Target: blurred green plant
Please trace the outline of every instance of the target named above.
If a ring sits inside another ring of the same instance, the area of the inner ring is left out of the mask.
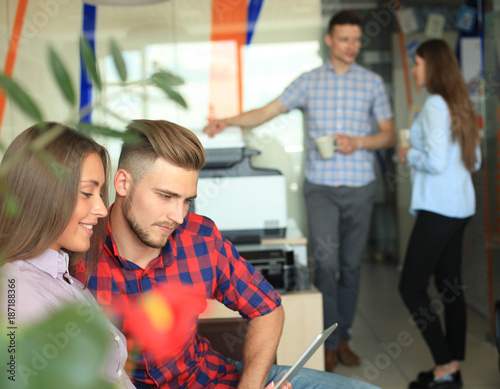
[[[8,329],[13,326],[6,319],[4,311],[0,319],[1,330],[0,341],[0,388],[59,389],[102,389],[113,388],[112,384],[103,379],[101,372],[109,344],[110,334],[106,320],[101,312],[92,311],[93,320],[88,321],[88,315],[82,315],[81,306],[71,305],[35,325],[20,329]],[[0,193],[9,216],[15,217],[20,211],[15,197],[4,182],[2,178],[7,171],[31,155],[36,155],[57,177],[60,173],[56,168],[49,155],[44,152],[44,147],[57,136],[61,128],[57,126],[47,131],[25,150],[0,168]],[[120,138],[125,142],[136,142],[136,137],[119,129],[111,128],[103,124],[80,122],[80,118],[98,107],[105,108],[109,112],[113,112],[108,108],[102,106],[101,100],[97,99],[92,104],[83,108],[64,124],[76,129],[90,136],[97,135],[116,138]],[[39,107],[15,80],[0,72],[0,88],[12,102],[16,106],[36,123],[42,123],[45,119]],[[68,70],[54,48],[48,47],[48,58],[51,71],[58,87],[68,105],[76,110],[77,97]],[[147,80],[148,84],[156,86],[164,92],[166,97],[182,107],[187,108],[187,103],[175,88],[185,83],[181,78],[167,71],[162,70],[155,73]],[[81,37],[80,44],[83,63],[96,89],[100,92],[103,84],[98,69],[97,63],[89,44],[85,39]],[[127,69],[121,50],[115,41],[111,39],[109,48],[117,72],[124,88],[133,84],[127,84]],[[70,336],[68,329],[69,324],[78,335]],[[6,287],[1,281],[6,281],[3,277],[0,281],[0,290],[5,291]],[[14,348],[12,346],[12,330],[15,334]],[[12,376],[11,366],[13,369],[15,382],[8,378]],[[0,140],[0,151],[4,151],[5,147]],[[3,262],[0,246],[0,264]],[[1,298],[6,299],[6,295],[1,292]],[[15,363],[11,364],[13,354]]]
[[[54,314],[32,326],[22,327],[16,325],[8,327],[17,329],[2,331],[2,351],[0,361],[2,366],[1,388],[21,388],[44,389],[48,388],[97,389],[113,389],[113,384],[105,380],[100,372],[106,362],[107,351],[111,341],[110,334],[106,320],[99,312],[89,306],[75,304],[67,306]],[[16,350],[10,354],[8,350]],[[15,377],[15,381],[7,377]]]
[[[93,103],[81,108],[73,117],[63,123],[88,135],[97,135],[121,139],[125,142],[133,142],[137,140],[134,135],[125,132],[121,129],[115,129],[103,124],[96,123],[80,122],[80,117],[84,117],[93,110],[97,108],[102,108],[114,117],[122,120],[125,126],[127,120],[122,118],[118,114],[102,104],[101,99],[96,99]],[[5,204],[9,215],[14,215],[18,212],[17,203],[10,193],[7,187],[2,181],[3,174],[25,158],[34,154],[50,166],[50,158],[44,158],[43,148],[54,138],[61,129],[56,127],[49,131],[23,153],[19,155],[8,164],[0,168],[0,195],[6,199]],[[0,88],[12,102],[16,106],[36,123],[42,123],[45,119],[41,111],[34,101],[15,80],[0,72]],[[53,47],[48,48],[48,57],[50,68],[59,89],[68,105],[76,110],[77,97],[71,79],[70,74],[59,55]],[[184,84],[183,79],[165,70],[160,70],[151,75],[146,82],[150,85],[155,86],[164,92],[166,97],[182,107],[187,109],[187,102],[175,88]],[[96,59],[88,42],[82,37],[80,41],[81,55],[84,66],[98,92],[102,91],[103,85]],[[120,78],[123,88],[131,87],[135,83],[127,83],[127,71],[126,64],[121,50],[115,40],[110,40],[109,47],[115,68]],[[5,150],[4,146],[0,140],[0,150]]]

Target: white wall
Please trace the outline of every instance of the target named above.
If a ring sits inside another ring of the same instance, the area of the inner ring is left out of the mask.
[[[142,117],[172,120],[195,131],[201,131],[208,115],[210,51],[211,3],[206,0],[170,0],[162,3],[143,6],[97,6],[96,50],[104,79],[113,79],[104,62],[109,53],[108,40],[112,36],[125,52],[139,60],[131,63],[130,73],[138,75],[137,82],[150,73],[153,61],[183,77],[187,83],[179,91],[188,99],[189,110],[183,111],[154,91],[147,101],[142,99],[141,94],[152,91],[140,85],[131,92],[122,92],[115,86],[109,84],[100,98],[109,103],[127,120]],[[264,2],[251,45],[245,49],[244,109],[255,108],[277,97],[286,85],[301,73],[320,64],[319,42],[322,38],[321,4],[319,0],[274,0]],[[62,57],[70,72],[77,95],[80,89],[79,39],[82,21],[82,2],[75,0],[34,0],[29,3],[13,76],[38,103],[46,120],[66,121],[77,116],[77,109],[70,109],[57,88],[48,67],[47,46],[52,45]],[[261,156],[255,158],[255,166],[281,169],[287,179],[289,216],[295,219],[300,227],[305,230],[305,214],[301,190],[303,177],[303,122],[301,113],[294,112],[246,135],[250,145],[263,151]],[[34,123],[9,101],[1,129],[0,141],[6,145],[21,131]],[[0,62],[4,64],[17,6],[15,1],[0,2]],[[123,129],[126,124],[95,111],[94,118]],[[98,139],[107,146],[114,162],[118,158],[119,143],[104,139]]]
[[[52,45],[62,57],[66,65],[72,70],[71,74],[75,87],[78,88],[78,40],[81,22],[81,5],[80,1],[55,0],[29,1],[24,22],[24,26],[15,64],[13,76],[24,88],[40,107],[44,118],[52,120],[67,120],[71,115],[75,115],[76,111],[68,108],[53,81],[52,75],[47,67],[47,46]],[[34,123],[8,101],[2,127],[1,141],[6,143],[10,142],[16,134]],[[14,21],[17,5],[15,1],[1,2],[0,9],[0,31],[2,43],[0,47],[0,62],[4,64],[7,53],[8,41],[10,37]]]

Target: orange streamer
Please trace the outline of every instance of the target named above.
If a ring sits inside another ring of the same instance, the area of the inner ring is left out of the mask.
[[[246,0],[241,0],[237,2],[224,0],[212,0],[211,64],[210,71],[210,87],[209,114],[211,118],[238,114],[242,112],[242,91],[243,87],[242,76],[242,49],[246,43],[248,10]]]
[[[4,66],[4,74],[9,77],[11,77],[13,73],[16,58],[20,40],[26,11],[29,0],[19,0],[14,23],[11,36],[9,43],[8,53],[6,59]],[[5,110],[6,102],[6,95],[0,91],[0,133],[1,135],[2,124]]]
[[[401,54],[402,63],[405,85],[405,89],[408,107],[411,108],[413,102],[412,99],[410,79],[409,75],[410,71],[408,64],[405,43],[405,38],[400,26],[398,22],[398,36],[399,46]],[[395,11],[399,10],[400,6],[400,0],[395,0]],[[419,92],[418,86],[416,86],[417,92]]]

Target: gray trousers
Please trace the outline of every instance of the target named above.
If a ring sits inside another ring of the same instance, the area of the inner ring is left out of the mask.
[[[338,349],[340,340],[350,340],[350,330],[355,314],[360,285],[361,257],[367,241],[371,219],[371,214],[375,196],[376,182],[360,187],[333,187],[318,185],[305,181],[304,189],[309,225],[309,244],[314,263],[314,283],[323,296],[324,327],[326,328],[337,322],[339,326],[324,344],[326,349]]]

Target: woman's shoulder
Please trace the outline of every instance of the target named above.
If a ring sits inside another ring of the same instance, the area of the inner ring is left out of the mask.
[[[1,274],[2,284],[7,286],[2,293],[2,304],[6,301],[6,297],[9,297],[15,305],[16,316],[19,321],[24,322],[29,322],[38,320],[60,309],[67,301],[65,292],[58,287],[57,280],[47,273],[45,273],[25,260],[20,260],[4,264],[0,270]],[[9,295],[3,296],[4,292]]]
[[[20,286],[22,284],[22,290],[30,289],[39,282],[50,276],[42,272],[34,266],[29,262],[25,260],[17,260],[15,261],[9,262],[0,267],[0,272],[3,279],[7,279],[14,280],[14,283]]]
[[[443,109],[447,109],[447,104],[443,97],[441,95],[437,94],[430,94],[427,98],[424,105],[424,108],[432,108]]]

